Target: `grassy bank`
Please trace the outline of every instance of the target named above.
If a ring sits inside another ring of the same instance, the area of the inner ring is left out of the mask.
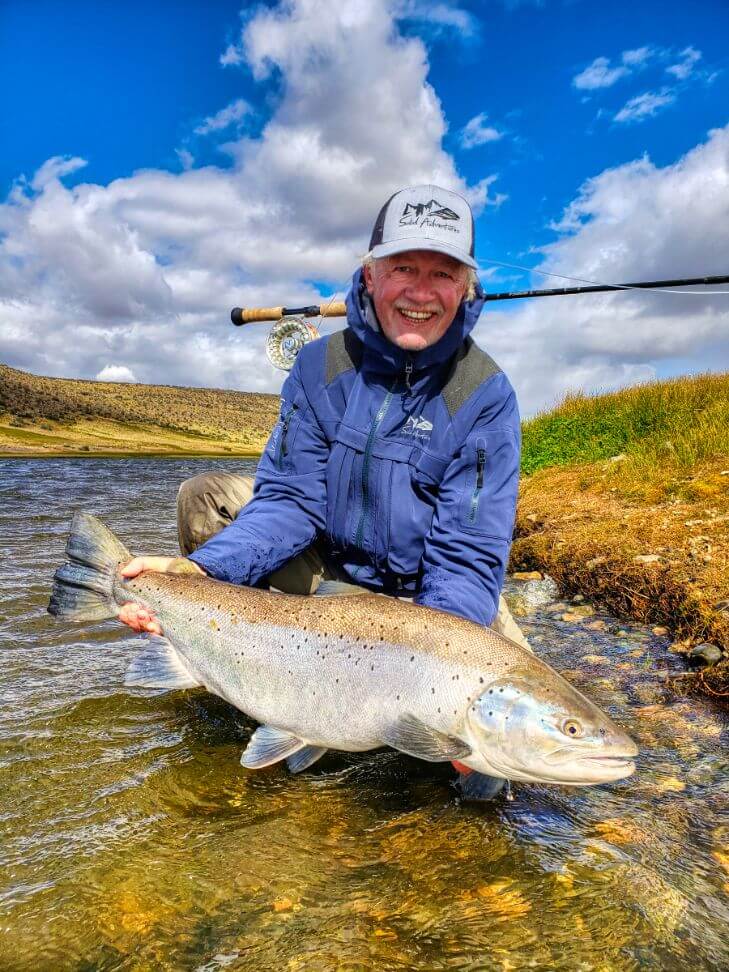
[[[67,456],[82,455],[255,456],[261,453],[278,412],[277,396],[231,391],[48,378],[29,374],[0,364],[0,456]]]
[[[554,577],[564,594],[581,593],[598,601],[617,616],[668,627],[675,638],[675,649],[684,652],[698,642],[710,642],[729,651],[729,375],[706,375],[650,384],[599,397],[570,396],[556,409],[524,424],[524,470],[511,565],[513,569],[542,569]],[[695,677],[698,685],[710,693],[729,692],[729,662],[726,658],[717,666]]]

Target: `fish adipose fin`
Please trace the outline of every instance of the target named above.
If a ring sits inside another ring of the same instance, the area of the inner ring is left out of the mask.
[[[458,739],[439,732],[429,727],[412,715],[404,715],[383,733],[382,742],[406,754],[431,762],[443,762],[468,757],[472,751],[470,746]]]
[[[170,690],[194,688],[202,684],[190,674],[176,650],[166,638],[155,636],[150,639],[150,643],[133,659],[126,673],[124,683],[128,687],[158,688]]]
[[[307,746],[306,742],[287,731],[278,729],[271,726],[261,725],[253,734],[241,758],[241,765],[249,769],[260,769],[292,756]]]
[[[55,575],[48,611],[52,615],[76,621],[96,621],[116,616],[117,606],[113,598],[112,588],[118,563],[131,560],[131,553],[100,520],[88,514],[77,512],[72,520],[65,553],[68,561],[59,568]]]
[[[298,773],[306,769],[312,765],[327,752],[327,747],[305,746],[305,747],[286,759],[287,766],[291,773]]]

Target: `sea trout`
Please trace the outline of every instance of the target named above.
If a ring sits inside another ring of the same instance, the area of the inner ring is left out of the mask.
[[[632,773],[637,749],[631,738],[546,663],[493,630],[440,611],[371,593],[299,596],[241,587],[198,575],[145,572],[132,579],[122,579],[119,569],[132,555],[98,519],[80,512],[73,518],[64,564],[56,573],[48,612],[71,620],[86,621],[115,617],[124,603],[137,602],[156,614],[165,636],[155,638],[133,659],[124,682],[128,685],[177,689],[203,686],[260,723],[243,754],[241,764],[254,770],[285,759],[292,772],[300,772],[329,750],[367,751],[384,745],[432,762],[456,760],[485,775],[519,781],[587,786],[617,780]]]

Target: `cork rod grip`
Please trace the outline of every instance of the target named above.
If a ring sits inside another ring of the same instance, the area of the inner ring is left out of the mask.
[[[342,301],[297,308],[274,307],[264,308],[233,308],[231,312],[231,321],[237,326],[256,322],[277,321],[286,316],[329,317],[341,317],[346,316],[346,304]]]

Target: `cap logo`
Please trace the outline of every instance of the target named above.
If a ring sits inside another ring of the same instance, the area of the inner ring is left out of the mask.
[[[399,220],[399,225],[436,225],[432,222],[426,222],[425,218],[431,219],[439,218],[445,220],[460,220],[460,216],[451,209],[443,206],[433,198],[427,203],[407,203]]]

